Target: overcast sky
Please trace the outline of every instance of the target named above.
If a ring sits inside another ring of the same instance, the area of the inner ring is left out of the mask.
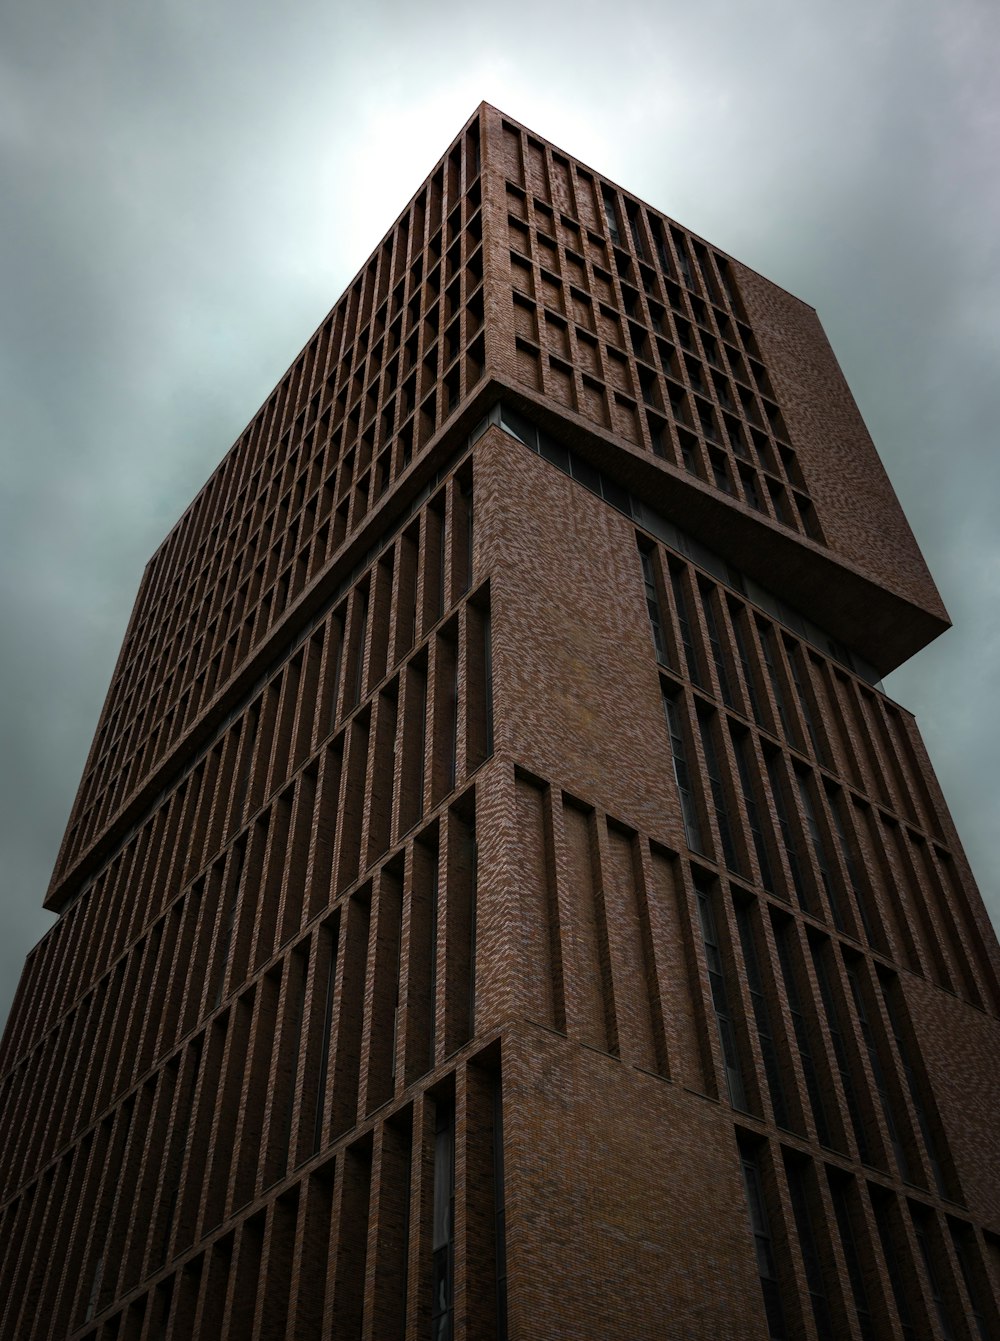
[[[477,103],[485,98],[817,307],[956,626],[887,681],[887,691],[916,713],[995,922],[1000,920],[995,840],[1000,722],[999,374],[1000,104],[996,90],[1000,11],[991,0],[762,0],[523,4],[259,3],[254,0],[88,0],[9,0],[0,23],[0,425],[0,1020],[4,1019],[26,952],[53,921],[40,906],[144,564]]]

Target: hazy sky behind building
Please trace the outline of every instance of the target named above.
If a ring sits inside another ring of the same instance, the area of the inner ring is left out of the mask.
[[[0,1020],[4,1017],[27,951],[52,922],[41,902],[144,564],[478,102],[484,97],[816,307],[957,627],[887,680],[886,690],[916,714],[994,920],[1000,919],[993,841],[1000,817],[995,777],[1000,748],[1000,450],[1000,264],[1000,104],[995,77],[1000,11],[983,0],[879,0],[581,4],[369,4],[361,9],[309,0],[287,7],[232,0],[171,0],[157,7],[98,0],[86,7],[15,0],[0,22],[0,293],[3,481],[0,487]]]

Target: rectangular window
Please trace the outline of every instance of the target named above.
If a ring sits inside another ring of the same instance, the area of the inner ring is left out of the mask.
[[[830,908],[835,926],[842,932],[846,931],[839,902],[823,837],[817,819],[808,778],[795,768],[795,776],[800,800],[813,848],[822,883]]]
[[[774,884],[770,860],[753,785],[756,763],[752,739],[748,732],[739,733],[730,726],[745,810],[750,829],[758,864],[761,884],[764,889],[773,892]]]
[[[713,662],[717,675],[721,695],[725,704],[732,709],[737,709],[731,682],[723,652],[720,630],[715,610],[713,593],[710,588],[699,588]]]
[[[790,921],[784,928],[775,927],[778,956],[802,1071],[819,1142],[824,1146],[831,1147],[830,1131],[813,1057],[809,1026],[804,1013],[793,961],[791,941],[795,934],[795,924]]]
[[[678,625],[684,654],[684,658],[688,676],[692,683],[699,687],[704,687],[700,676],[685,592],[685,585],[682,573],[676,569],[671,569],[670,574]]]
[[[695,852],[703,852],[702,841],[696,799],[692,788],[680,708],[677,700],[664,691],[662,697],[671,749],[674,775],[678,792],[687,845]]]
[[[892,1145],[900,1175],[904,1181],[910,1181],[910,1170],[895,1118],[886,1076],[873,1028],[867,1012],[864,994],[857,969],[852,965],[848,965],[846,971],[862,1036],[864,1042],[887,1130]]]
[[[647,608],[658,662],[665,665],[669,664],[663,628],[663,624],[655,573],[653,555],[647,549],[640,549]]]
[[[749,1111],[747,1103],[733,1018],[729,1005],[722,952],[718,936],[710,891],[698,887],[697,899],[713,1005],[717,1023],[725,1068],[728,1093],[731,1104],[740,1111]]]
[[[870,1147],[857,1096],[853,1073],[850,1065],[839,1013],[830,980],[827,963],[828,952],[823,945],[812,943],[811,953],[836,1061],[860,1157],[863,1163],[871,1163]]]
[[[904,1070],[908,1088],[916,1115],[937,1190],[942,1197],[948,1197],[939,1156],[924,1102],[917,1073],[911,1061],[910,1050],[903,1037],[903,1020],[897,999],[900,989],[896,980],[883,975],[879,969],[879,983],[892,1030],[897,1051]]]
[[[771,1233],[758,1161],[755,1154],[744,1150],[741,1154],[741,1164],[760,1283],[762,1291],[770,1341],[784,1341],[788,1334],[785,1327]]]
[[[452,1341],[454,1334],[453,1321],[454,1285],[454,1170],[455,1136],[454,1105],[446,1100],[436,1103],[433,1192],[431,1335],[434,1341]]]
[[[761,1054],[771,1099],[775,1121],[779,1127],[789,1129],[788,1113],[780,1067],[765,989],[756,947],[751,906],[742,899],[735,903],[736,917]]]
[[[780,756],[776,753],[768,753],[765,760],[775,813],[777,815],[780,834],[788,865],[794,891],[801,907],[808,907],[806,887],[802,875],[801,863],[795,834],[790,824],[781,773]]]
[[[808,1169],[804,1161],[786,1158],[786,1175],[813,1316],[819,1341],[833,1341],[832,1319],[826,1293],[819,1251],[813,1229],[813,1223],[820,1223],[820,1217],[813,1213],[809,1203]]]
[[[618,226],[617,214],[613,194],[606,188],[603,193],[603,205],[610,238],[614,245],[621,246],[621,238]]]
[[[739,873],[740,869],[729,812],[729,806],[714,739],[713,723],[708,711],[698,711],[698,720],[700,735],[724,862],[729,869]]]
[[[827,1172],[829,1188],[844,1257],[848,1272],[860,1334],[862,1341],[875,1341],[875,1330],[866,1289],[858,1244],[854,1233],[849,1195],[850,1179],[828,1167]]]

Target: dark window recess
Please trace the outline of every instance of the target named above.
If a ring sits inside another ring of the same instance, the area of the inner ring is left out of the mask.
[[[752,741],[749,733],[739,734],[733,731],[733,745],[746,815],[750,828],[763,888],[770,892],[774,892],[773,874],[753,785],[753,780],[756,764]]]
[[[723,653],[719,626],[711,590],[700,588],[703,609],[713,661],[716,671],[722,698],[726,706],[736,710],[737,706]]]
[[[614,198],[610,191],[604,190],[603,195],[604,210],[610,238],[614,245],[621,246],[621,239],[618,224]]]
[[[856,859],[843,822],[840,808],[843,803],[842,796],[828,791],[829,807],[845,867],[868,942],[874,945],[873,931],[867,906],[868,894],[862,884]]]
[[[763,626],[759,626],[760,640],[763,658],[771,685],[783,738],[792,745],[799,746],[798,735],[794,728],[791,716],[788,710],[775,659],[775,651],[771,631]]]
[[[890,1193],[884,1192],[869,1185],[871,1200],[883,1256],[890,1280],[903,1337],[908,1341],[915,1341],[917,1334],[914,1328],[909,1303],[909,1293],[900,1268],[901,1254],[897,1252],[893,1232],[890,1203],[893,1199]]]
[[[900,989],[894,981],[882,977],[880,972],[879,982],[898,1054],[903,1066],[908,1088],[937,1190],[943,1198],[949,1195],[944,1179],[940,1160],[915,1069],[911,1060],[910,1050],[903,1037],[903,1021],[895,996]]]
[[[822,764],[827,766],[828,762],[822,740],[817,731],[804,686],[801,680],[798,663],[798,658],[795,649],[790,648],[788,658],[793,684],[799,704],[803,720],[815,758]]]
[[[831,1147],[830,1131],[812,1052],[809,1028],[803,1010],[789,944],[790,937],[794,935],[794,922],[779,930],[776,936],[779,960],[801,1066],[819,1140],[822,1145]]]
[[[455,1136],[454,1106],[449,1102],[438,1102],[435,1129],[433,1193],[431,1334],[433,1341],[452,1341],[454,1334],[454,1170]]]
[[[647,607],[657,659],[662,664],[668,664],[666,645],[663,631],[661,614],[652,554],[644,548],[640,552],[643,574]]]
[[[871,1164],[871,1153],[866,1130],[859,1104],[839,1014],[828,972],[827,961],[828,950],[822,945],[813,943],[810,948],[834,1054],[860,1158],[863,1163]]]
[[[930,1239],[932,1212],[911,1206],[911,1215],[915,1234],[926,1276],[930,1289],[943,1341],[953,1341],[956,1335],[950,1315],[950,1311],[941,1285],[941,1281]]]
[[[736,608],[731,621],[738,654],[753,717],[758,725],[763,725],[764,721],[747,644],[747,636],[743,621],[745,617],[741,611]]]
[[[671,569],[671,584],[687,674],[691,682],[700,688],[704,687],[699,673],[697,657],[693,640],[683,578],[682,574],[677,569]]]
[[[875,1327],[868,1299],[857,1241],[854,1232],[848,1194],[848,1178],[828,1168],[828,1182],[843,1254],[847,1268],[860,1334],[863,1341],[876,1341]]]
[[[886,1077],[872,1026],[868,1017],[862,988],[857,971],[853,965],[848,965],[847,975],[861,1032],[890,1140],[896,1159],[900,1175],[904,1181],[910,1181],[910,1168],[896,1122]]]
[[[701,741],[725,865],[731,870],[739,873],[740,869],[732,829],[727,798],[714,739],[713,722],[708,714],[699,712],[698,718]]]
[[[706,889],[698,889],[697,894],[699,913],[714,1011],[716,1018],[725,1069],[729,1099],[734,1108],[746,1112],[748,1108],[732,1014],[730,1010],[722,954],[717,932],[711,895]]]
[[[974,1232],[970,1225],[950,1222],[950,1233],[955,1253],[971,1307],[972,1315],[980,1341],[989,1341],[989,1334],[977,1272],[974,1268],[975,1253]]]
[[[835,924],[838,930],[846,931],[826,849],[816,815],[808,779],[796,769],[795,774],[800,800],[813,847],[817,865]]]
[[[787,1180],[816,1331],[820,1341],[833,1341],[833,1322],[826,1293],[819,1251],[812,1228],[814,1219],[810,1212],[806,1181],[807,1171],[802,1162],[797,1160],[789,1160],[786,1164]]]
[[[676,782],[687,844],[695,852],[703,852],[696,800],[692,789],[680,712],[677,701],[664,692],[663,702],[672,756],[673,769]]]
[[[750,904],[739,900],[735,907],[736,917],[761,1054],[775,1119],[778,1127],[789,1129],[788,1111],[766,994],[754,937],[753,919]]]
[[[785,1341],[788,1335],[785,1325],[772,1240],[757,1157],[752,1152],[742,1151],[741,1164],[760,1283],[762,1291],[770,1341]]]
[[[803,879],[800,859],[795,835],[789,820],[780,768],[780,756],[775,753],[766,756],[766,765],[775,813],[778,819],[780,834],[795,894],[800,906],[807,907],[807,892]]]
[[[495,1224],[497,1341],[507,1341],[508,1333],[507,1270],[505,1209],[505,1188],[503,1136],[502,1087],[501,1079],[498,1075],[494,1083],[493,1128],[493,1159]]]

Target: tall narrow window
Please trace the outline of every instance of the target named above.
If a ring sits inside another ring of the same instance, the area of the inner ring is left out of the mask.
[[[332,669],[329,673],[330,684],[328,730],[332,731],[335,727],[338,719],[339,698],[344,637],[344,620],[342,615],[333,617],[331,624],[331,637],[334,647],[332,654],[333,662]]]
[[[841,812],[843,801],[843,794],[828,788],[829,807],[841,853],[855,899],[867,940],[872,945],[876,945],[867,905],[868,897],[861,880],[857,861],[845,828]]]
[[[808,779],[796,769],[795,774],[800,800],[813,847],[817,865],[833,918],[834,923],[838,930],[846,931],[836,889],[831,873],[830,864],[822,834],[817,819]]]
[[[355,618],[355,662],[351,690],[352,696],[351,707],[356,706],[361,700],[363,689],[363,674],[367,633],[369,598],[367,590],[360,590],[357,594],[357,602]]]
[[[908,1088],[921,1132],[937,1190],[942,1197],[948,1197],[948,1191],[945,1185],[940,1160],[915,1069],[911,1061],[909,1048],[903,1037],[903,1021],[895,995],[899,989],[892,980],[887,981],[880,973],[879,981],[898,1054],[903,1066]]]
[[[863,1163],[871,1163],[871,1154],[866,1130],[857,1097],[857,1092],[840,1021],[840,1017],[829,976],[827,964],[828,951],[821,945],[813,943],[810,948],[835,1058],[860,1158]]]
[[[789,940],[794,934],[794,923],[790,922],[785,928],[776,928],[778,955],[802,1071],[819,1141],[824,1146],[831,1146],[829,1126],[813,1058],[809,1027],[803,1011]]]
[[[891,1220],[891,1203],[894,1199],[891,1194],[869,1185],[870,1196],[882,1251],[892,1288],[903,1336],[908,1341],[913,1341],[917,1334],[913,1325],[909,1302],[909,1292],[900,1270],[900,1254],[896,1251]]]
[[[751,663],[744,621],[745,617],[741,611],[733,611],[732,626],[738,654],[753,717],[758,725],[765,725]]]
[[[983,1295],[975,1268],[976,1264],[975,1236],[971,1226],[950,1221],[950,1233],[955,1253],[971,1307],[972,1315],[980,1341],[989,1341],[986,1316],[983,1306]]]
[[[955,1333],[950,1317],[950,1313],[941,1284],[940,1272],[937,1268],[931,1242],[933,1212],[925,1208],[918,1208],[911,1204],[910,1210],[915,1234],[939,1325],[942,1338],[946,1341],[954,1341]]]
[[[764,889],[773,892],[774,884],[770,860],[753,786],[753,770],[756,764],[752,740],[749,733],[738,734],[734,729],[732,733],[733,746],[744,804],[744,808],[749,825],[759,868],[761,883]]]
[[[223,924],[220,933],[216,972],[217,980],[212,1009],[217,1009],[224,997],[229,964],[231,959],[241,877],[245,853],[245,839],[241,839],[234,847],[231,859],[232,867],[228,882],[230,891]]]
[[[621,246],[621,239],[618,224],[614,198],[610,190],[604,190],[603,195],[604,211],[610,237],[614,245]]]
[[[672,755],[673,768],[687,844],[693,851],[702,852],[703,848],[696,799],[693,792],[688,764],[680,707],[676,699],[663,692],[663,701]]]
[[[701,587],[700,592],[711,652],[723,701],[729,708],[737,708],[723,652],[719,626],[714,606],[713,593]]]
[[[801,1161],[792,1159],[786,1161],[786,1172],[789,1191],[816,1331],[820,1341],[833,1341],[832,1320],[824,1283],[820,1255],[813,1230],[814,1217],[810,1212],[806,1180],[808,1172]]]
[[[678,627],[680,633],[688,679],[694,684],[703,688],[699,670],[685,593],[683,575],[677,570],[671,568],[671,582],[677,615]]]
[[[815,758],[821,763],[826,764],[827,760],[823,743],[816,726],[798,664],[799,656],[796,650],[786,644],[791,675],[803,720]]]
[[[669,664],[667,654],[658,592],[652,554],[644,548],[640,551],[647,607],[657,659],[662,664]]]
[[[336,979],[340,914],[337,910],[330,930],[321,932],[321,944],[325,943],[328,960],[328,967],[324,997],[322,1030],[320,1048],[313,1136],[313,1153],[318,1152],[322,1144],[327,1082],[329,1071]]]
[[[494,1083],[493,1130],[493,1163],[494,1185],[496,1274],[497,1341],[507,1341],[507,1276],[503,1134],[502,1083],[499,1074]]]
[[[494,749],[493,681],[492,648],[492,632],[491,611],[489,607],[483,612],[482,627],[484,658],[484,681],[486,724],[486,757],[492,756]]]
[[[713,724],[707,712],[698,712],[698,718],[701,740],[725,865],[734,872],[740,870],[729,814],[729,807],[714,739]]]
[[[740,899],[735,906],[736,917],[761,1054],[776,1124],[786,1130],[789,1126],[788,1111],[766,994],[754,937],[753,918],[750,905]]]
[[[766,766],[774,807],[778,820],[780,833],[793,886],[799,904],[803,907],[807,907],[807,897],[795,835],[790,823],[786,803],[780,765],[780,756],[776,753],[766,755]]]
[[[698,889],[697,896],[699,913],[714,1010],[718,1027],[730,1101],[735,1109],[748,1111],[735,1030],[729,1005],[722,953],[718,937],[710,891]]]
[[[770,630],[759,625],[760,642],[764,662],[771,685],[783,739],[793,745],[798,745],[797,734],[794,730],[791,716],[788,710],[775,658],[774,644]]]
[[[857,1241],[853,1229],[847,1176],[828,1168],[828,1180],[837,1226],[849,1279],[862,1341],[875,1341],[874,1323],[868,1299]]]
[[[873,1029],[867,1013],[863,991],[857,971],[853,965],[848,965],[847,975],[861,1032],[890,1140],[900,1174],[904,1181],[910,1181],[910,1170],[895,1119],[886,1077]]]
[[[439,1101],[436,1105],[433,1193],[431,1334],[434,1341],[453,1341],[454,1245],[454,1170],[455,1136],[454,1107],[451,1102]]]
[[[788,1334],[785,1327],[771,1233],[757,1157],[749,1151],[742,1151],[741,1164],[759,1276],[763,1297],[770,1341],[784,1341]]]

